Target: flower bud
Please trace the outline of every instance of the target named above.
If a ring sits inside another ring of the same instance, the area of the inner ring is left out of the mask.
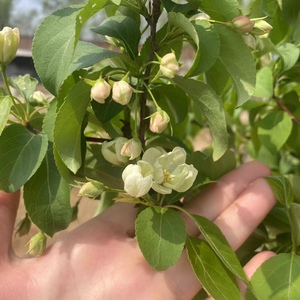
[[[19,46],[20,38],[19,29],[17,28],[4,27],[2,31],[0,31],[0,65],[4,65],[3,66],[7,65],[16,57],[16,53]]]
[[[116,138],[116,139],[109,142],[103,142],[101,149],[102,154],[105,159],[109,162],[114,165],[121,166],[127,165],[129,158],[121,155],[121,150],[124,145],[128,140],[127,138],[121,137]]]
[[[116,102],[122,105],[126,105],[130,102],[133,91],[132,87],[125,81],[123,80],[116,82],[113,84],[112,93],[112,99]]]
[[[167,113],[164,111],[160,109],[156,112],[157,113],[152,114],[150,120],[150,130],[155,133],[162,133],[166,128],[170,120],[170,119]]]
[[[255,22],[251,21],[248,17],[244,16],[239,16],[232,20],[232,23],[235,30],[236,31],[242,34],[244,33],[248,33],[253,29]]]
[[[105,103],[105,99],[110,95],[111,87],[106,81],[101,78],[99,78],[92,87],[91,90],[91,98],[100,103],[103,104]]]
[[[44,93],[40,91],[35,91],[33,94],[31,99],[30,100],[30,104],[34,106],[42,106],[46,105],[47,101],[46,97]]]
[[[94,199],[101,195],[102,192],[104,191],[105,187],[103,183],[93,180],[91,180],[83,185],[80,189],[79,192],[79,196],[86,196]]]
[[[172,52],[163,56],[160,61],[160,70],[163,75],[168,78],[174,78],[174,77],[176,73],[179,69],[179,64],[174,53]]]
[[[123,145],[123,146],[121,150],[121,155],[124,156],[129,157],[129,160],[132,160],[136,158],[141,154],[142,150],[142,146],[141,142],[138,138],[134,138],[129,140]]]
[[[29,248],[27,252],[28,253],[32,255],[38,256],[42,255],[46,247],[47,241],[47,239],[44,233],[43,232],[39,232],[31,238],[27,244],[28,246],[29,244]]]
[[[268,23],[262,19],[257,19],[259,20],[255,20],[255,23],[253,28],[250,32],[251,34],[256,35],[263,35],[267,33],[273,29],[273,27]]]

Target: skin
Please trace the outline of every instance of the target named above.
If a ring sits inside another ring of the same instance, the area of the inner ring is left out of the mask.
[[[38,258],[20,258],[15,256],[11,246],[11,241],[19,199],[19,193],[7,194],[0,191],[0,283],[0,299],[5,300],[17,299],[22,300],[51,300],[61,299],[65,300],[82,299],[86,300],[95,299],[107,300],[122,299],[169,299],[192,299],[201,287],[190,266],[184,252],[178,263],[165,271],[156,271],[149,266],[141,254],[134,236],[134,223],[136,215],[136,211],[131,204],[117,203],[99,216],[92,219],[64,236],[54,244],[47,248],[44,254]],[[258,162],[250,162],[228,173],[185,206],[189,212],[207,217],[215,222],[225,235],[234,250],[238,248],[264,218],[276,202],[271,190],[268,185],[262,177],[269,175],[270,171],[266,166]],[[274,254],[270,252],[261,252],[252,259],[245,267],[246,275],[250,277],[259,265]],[[199,235],[197,228],[184,216],[186,223],[188,234],[195,236]],[[241,290],[243,294],[245,289],[241,283]]]

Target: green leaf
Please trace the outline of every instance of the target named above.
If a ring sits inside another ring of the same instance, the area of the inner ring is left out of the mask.
[[[192,215],[194,220],[200,231],[203,236],[215,253],[227,268],[235,275],[247,283],[248,281],[243,270],[241,265],[236,255],[228,243],[226,239],[220,229],[211,221],[201,216],[197,215]]]
[[[289,300],[295,300],[299,298],[300,292],[300,257],[292,253],[290,254],[282,254],[272,257],[262,264],[256,271],[252,277],[250,281],[254,290],[255,294],[257,298],[254,297],[248,289],[246,299],[249,300],[255,299],[262,300],[268,299],[269,300],[280,300],[284,299]]]
[[[282,176],[269,176],[264,178],[266,179],[266,180],[270,186],[276,198],[285,208],[289,208],[290,206],[293,202],[293,193],[291,185],[289,181],[286,177]]]
[[[15,78],[10,78],[10,85],[16,89],[22,96],[28,103],[30,101],[32,96],[36,89],[37,83],[38,85],[38,80],[34,78],[27,74],[23,76],[19,76]]]
[[[66,8],[55,12],[43,20],[35,33],[32,49],[33,56],[36,70],[44,85],[53,95],[57,95],[59,88],[63,82],[71,73],[77,67],[82,67],[94,61],[96,57],[94,47],[79,43],[79,49],[76,51],[76,47],[82,27],[90,17],[106,5],[107,0],[90,0],[83,8],[80,6]],[[89,49],[85,58],[87,62],[82,62],[79,56],[85,49]],[[103,54],[100,49],[99,52],[100,61],[102,55],[107,55],[106,50]],[[74,60],[73,66],[71,66]]]
[[[277,152],[286,142],[292,130],[293,124],[291,118],[288,114],[283,111],[279,111],[275,110],[277,111],[272,111],[268,113],[268,115],[258,122],[258,128],[257,132],[260,142],[269,150],[273,153]]]
[[[187,236],[186,243],[187,252],[189,260],[194,271],[197,277],[204,288],[214,299],[223,300],[229,300],[242,299],[239,287],[233,274],[231,274],[223,264],[212,248],[203,239]]]
[[[239,16],[241,12],[240,11],[239,4],[237,0],[213,0],[215,1],[207,0],[201,0],[200,3],[200,8],[206,13],[213,19],[221,21],[230,21],[234,19],[235,17]]]
[[[268,67],[264,67],[260,69],[259,69],[256,75],[256,88],[254,94],[252,95],[256,97],[267,98],[271,98],[273,95],[273,75],[272,70]]]
[[[226,152],[228,144],[228,136],[226,126],[226,122],[224,110],[220,97],[207,85],[205,83],[190,79],[183,78],[175,75],[174,82],[188,94],[194,102],[199,108],[207,120],[208,126],[209,126],[214,140],[213,159],[217,160]]]
[[[86,114],[87,107],[90,103],[90,87],[82,81],[74,85],[58,112],[55,122],[54,135],[53,135],[56,148],[63,161],[72,172],[75,174],[82,164],[82,153],[81,149],[82,139],[82,123]]]
[[[91,29],[96,33],[109,36],[118,40],[121,42],[131,58],[133,59],[137,58],[138,54],[138,49],[141,35],[138,24],[132,18],[125,16],[117,16],[111,17],[107,19],[98,27]]]
[[[199,42],[198,47],[193,64],[186,75],[186,77],[191,77],[205,72],[209,70],[215,63],[218,57],[220,49],[220,41],[219,36],[210,22],[203,20],[197,20],[193,24],[197,33],[199,38]]]
[[[299,49],[296,45],[289,43],[284,43],[276,48],[278,53],[280,56],[283,62],[283,71],[289,70],[290,69],[295,65],[298,60],[299,56]]]
[[[186,238],[185,223],[179,213],[171,209],[156,206],[147,208],[140,213],[136,220],[136,235],[139,246],[148,263],[157,270],[163,270],[168,268],[175,264],[181,256]]]
[[[163,5],[167,12],[179,12],[187,16],[193,15],[198,9],[199,7],[199,3],[196,2],[198,1],[190,1],[189,3],[183,4],[177,4],[170,0],[162,0]]]
[[[36,171],[40,165],[46,153],[48,144],[47,135],[43,133],[36,135],[29,131],[24,127],[18,124],[13,124],[4,129],[0,138],[0,189],[9,192],[13,192],[17,190],[26,183],[29,179]]]
[[[256,74],[255,63],[250,50],[244,41],[240,34],[237,33],[223,25],[215,24],[214,26],[219,35],[220,39],[220,51],[219,58],[221,62],[231,77],[234,83],[235,87],[237,91],[238,99],[238,106],[242,105],[245,102],[252,96],[255,90]]]
[[[10,96],[0,96],[0,136],[7,123],[11,109],[12,104],[12,100]]]
[[[42,231],[50,236],[59,231],[68,227],[72,217],[72,211],[70,203],[70,187],[61,177],[56,167],[55,161],[54,159],[52,146],[50,146],[42,163],[37,171],[25,185],[24,188],[24,200],[26,209],[31,219]]]

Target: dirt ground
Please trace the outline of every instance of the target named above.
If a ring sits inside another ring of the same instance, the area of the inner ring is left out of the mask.
[[[78,219],[72,222],[67,229],[57,233],[52,238],[48,238],[47,245],[54,243],[57,238],[62,236],[66,234],[81,224],[93,217],[97,208],[98,202],[87,198],[82,198],[82,199],[79,205],[78,215]],[[14,233],[12,242],[15,253],[20,257],[24,257],[27,256],[26,253],[28,249],[26,245],[30,238],[34,235],[40,231],[36,227],[33,223],[29,234],[22,237],[16,236]],[[25,209],[23,201],[21,199],[19,208],[16,220],[16,224],[25,217]],[[73,189],[71,199],[71,205],[74,206],[78,199],[77,195],[78,191]]]

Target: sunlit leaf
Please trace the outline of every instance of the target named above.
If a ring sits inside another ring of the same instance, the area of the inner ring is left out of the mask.
[[[196,275],[200,282],[208,293],[215,299],[222,300],[233,300],[242,299],[239,287],[233,274],[228,271],[214,251],[205,241],[199,238],[192,237],[188,236],[186,240],[186,244],[188,256],[189,260],[194,271]]]
[[[273,77],[272,70],[268,67],[263,67],[257,72],[256,79],[256,88],[254,93],[253,96],[265,98],[271,98],[273,95]]]
[[[0,136],[7,123],[11,109],[12,104],[12,100],[10,96],[0,96]]]
[[[248,289],[246,300],[253,300],[255,299],[262,300],[268,299],[269,300],[280,300],[284,299],[289,300],[295,300],[299,298],[300,292],[300,257],[292,253],[290,254],[285,254],[283,253],[276,256],[272,257],[262,264],[256,271],[252,277],[250,281],[254,290],[256,297],[256,299]]]
[[[17,190],[26,183],[29,179],[36,171],[40,165],[46,153],[48,144],[47,135],[43,133],[37,135],[31,132],[23,126],[17,124],[13,124],[4,129],[0,138],[0,189],[8,192],[12,192]]]
[[[50,147],[41,165],[37,171],[25,185],[24,188],[24,200],[26,209],[32,221],[45,233],[51,236],[56,232],[66,228],[71,221],[72,215],[72,210],[70,204],[70,188],[67,182],[62,179],[56,167],[52,147]]]
[[[185,225],[183,220],[179,213],[170,209],[157,206],[147,208],[141,212],[136,220],[136,235],[139,246],[148,263],[154,268],[158,270],[163,270],[175,264],[181,256],[186,238]]]

